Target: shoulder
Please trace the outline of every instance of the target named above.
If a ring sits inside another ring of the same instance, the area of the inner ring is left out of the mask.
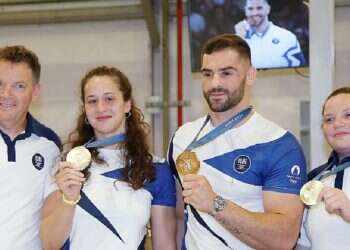
[[[177,129],[175,133],[175,137],[186,135],[192,135],[194,131],[199,130],[205,121],[206,117],[207,116],[203,116],[193,121],[189,122],[186,123],[181,126]]]
[[[254,113],[246,123],[237,131],[238,133],[252,138],[252,141],[255,141],[255,143],[262,143],[274,141],[280,138],[285,135],[287,131],[275,123],[268,119],[267,119],[257,112],[255,111]]]
[[[32,133],[40,137],[46,138],[48,140],[54,143],[55,143],[58,148],[61,148],[61,141],[57,134],[51,129],[39,122],[38,120],[31,116],[29,116],[29,121],[31,124]]]
[[[279,35],[284,37],[285,38],[289,39],[296,40],[296,38],[295,34],[288,30],[282,27],[276,25],[271,22],[270,21],[271,28],[273,29],[271,29],[275,35]]]
[[[205,121],[206,117],[207,116],[205,116],[196,120],[189,122],[186,123],[177,129],[171,141],[171,144],[174,144],[179,146],[182,148],[181,144],[182,145],[187,145],[192,141],[195,136],[200,130]]]
[[[157,157],[158,156],[153,156],[153,165],[155,169],[156,173],[156,181],[159,182],[166,181],[165,179],[173,178],[172,175],[172,173],[169,165],[167,161],[163,158]]]

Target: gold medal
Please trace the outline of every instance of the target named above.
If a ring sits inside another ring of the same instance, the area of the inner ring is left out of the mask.
[[[180,175],[192,174],[196,174],[198,171],[200,167],[200,163],[195,153],[190,151],[185,151],[179,155],[176,160],[176,168]]]
[[[311,206],[311,205],[315,205],[318,203],[319,199],[319,195],[324,186],[324,185],[321,181],[315,180],[311,181],[310,181],[303,185],[300,192],[300,197],[304,204]]]

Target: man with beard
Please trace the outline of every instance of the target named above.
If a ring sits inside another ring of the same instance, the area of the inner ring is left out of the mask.
[[[305,63],[304,57],[299,43],[295,35],[291,32],[272,23],[268,17],[271,9],[267,0],[247,0],[244,8],[246,17],[246,19],[241,21],[234,26],[234,33],[246,40],[250,47],[252,52],[252,61],[254,66],[258,68],[267,68],[294,67],[303,66]]]
[[[182,249],[194,250],[243,249],[292,249],[297,240],[303,207],[299,197],[299,191],[306,178],[306,166],[302,150],[294,135],[258,114],[250,104],[250,90],[256,78],[256,70],[251,64],[251,56],[248,44],[238,36],[230,34],[223,34],[208,40],[203,49],[201,70],[203,94],[210,109],[209,114],[192,122],[187,123],[177,130],[169,146],[168,159],[178,180],[179,199],[177,204],[179,221],[178,226],[178,240],[183,236]],[[184,206],[185,204],[185,223],[181,225]]]

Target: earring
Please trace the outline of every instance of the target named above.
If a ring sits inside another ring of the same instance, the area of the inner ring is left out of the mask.
[[[87,117],[86,118],[85,116],[84,121],[86,125],[90,125],[89,121]]]
[[[126,119],[130,118],[132,115],[131,111],[130,111],[126,113],[125,112]]]

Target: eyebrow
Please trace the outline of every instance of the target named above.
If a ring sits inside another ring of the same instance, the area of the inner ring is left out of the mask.
[[[222,68],[218,69],[218,71],[222,71],[231,70],[237,71],[237,69],[231,66],[229,66]],[[213,72],[214,70],[206,68],[203,68],[199,71],[204,72]]]

